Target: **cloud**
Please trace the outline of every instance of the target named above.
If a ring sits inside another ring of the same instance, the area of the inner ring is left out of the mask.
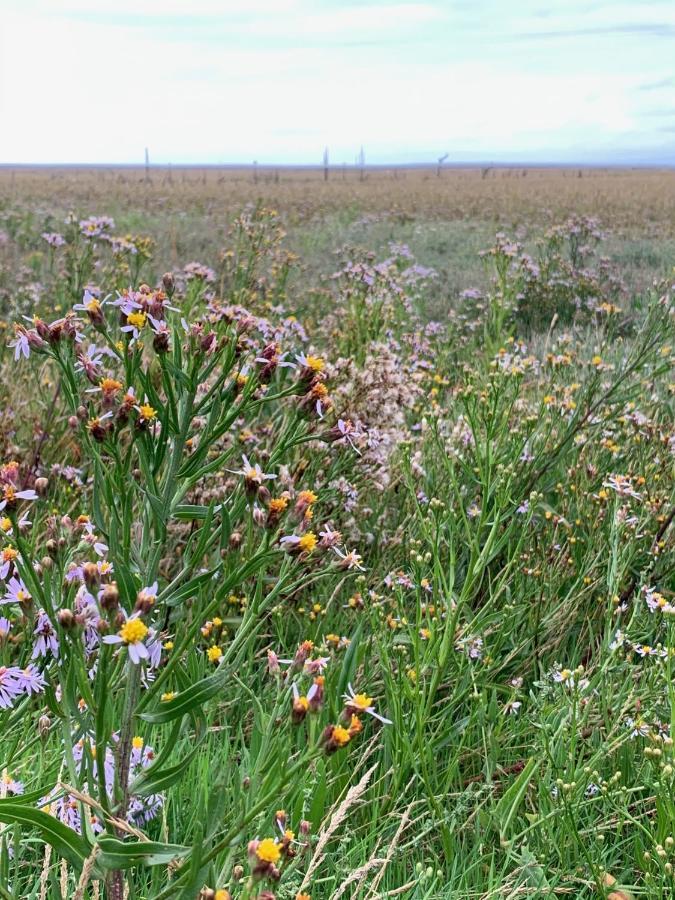
[[[625,24],[603,25],[581,28],[523,32],[517,35],[521,38],[532,39],[562,39],[582,37],[595,37],[630,36],[666,38],[675,36],[675,25],[668,23],[627,23]]]
[[[362,143],[370,162],[401,159],[433,159],[448,149],[451,159],[466,158],[563,158],[564,154],[597,152],[616,156],[637,145],[647,154],[664,140],[657,116],[646,116],[644,86],[665,81],[661,41],[648,32],[631,30],[631,53],[619,55],[605,42],[529,40],[527,54],[511,38],[531,32],[540,0],[522,0],[507,12],[502,0],[480,0],[477,4],[386,0],[347,5],[336,0],[251,0],[246,5],[215,0],[193,0],[187,14],[183,1],[102,0],[94,5],[82,0],[2,0],[15,10],[4,14],[0,45],[0,113],[5,124],[0,161],[139,162],[147,145],[155,162],[318,162],[327,144],[334,162],[352,161]],[[564,3],[552,2],[551,31],[581,31],[634,26],[628,5],[607,3],[582,16]],[[667,94],[657,95],[664,110],[672,101]]]
[[[652,91],[659,91],[671,87],[675,87],[675,77],[666,77],[658,80],[645,83],[638,86],[638,90],[647,92]]]

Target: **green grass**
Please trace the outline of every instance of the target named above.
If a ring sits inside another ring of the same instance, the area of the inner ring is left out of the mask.
[[[30,360],[15,363],[8,348],[2,357],[3,437],[3,483],[38,489],[39,498],[8,505],[2,544],[33,600],[3,607],[13,629],[0,643],[1,664],[25,668],[31,660],[38,609],[46,610],[60,643],[60,657],[37,656],[47,689],[13,699],[3,716],[2,770],[24,784],[26,794],[0,797],[0,898],[70,897],[119,896],[124,883],[135,900],[202,897],[279,898],[399,897],[408,900],[538,897],[672,897],[675,841],[673,635],[674,315],[670,286],[619,293],[599,262],[605,244],[574,262],[575,221],[558,241],[532,228],[522,242],[540,267],[535,278],[521,249],[500,242],[482,259],[495,230],[485,223],[384,217],[364,223],[352,209],[283,231],[277,217],[263,210],[245,215],[225,240],[216,220],[180,219],[128,210],[115,230],[149,233],[157,243],[132,287],[196,258],[214,269],[215,282],[177,280],[162,314],[157,294],[136,297],[168,323],[167,345],[154,338],[149,323],[109,307],[80,314],[81,348],[109,347],[89,380],[79,368],[76,342],[39,323]],[[95,280],[106,294],[128,287],[133,274],[100,240],[94,250],[72,225],[52,261],[41,242],[42,214],[15,211],[3,257],[4,300],[13,317],[37,311],[48,323],[80,301],[83,286]],[[163,646],[153,680],[142,682],[125,646],[83,641],[82,598],[65,578],[72,565],[109,558],[115,572],[83,571],[98,635],[125,633],[122,610],[156,630]],[[669,245],[615,238],[607,246],[626,282],[659,276],[668,266]],[[304,554],[286,552],[279,538],[324,531],[340,531],[337,548],[362,560],[351,569],[332,548],[303,544]],[[408,244],[416,262],[436,269],[437,277],[409,280],[410,260],[398,256],[386,269],[367,268],[391,256],[390,242]],[[87,822],[94,813],[105,832],[86,825],[81,836],[58,820],[58,800],[66,795]],[[122,776],[135,737],[156,756],[127,786]],[[344,716],[349,685],[390,722]],[[326,362],[321,372],[268,365],[308,350]],[[282,839],[277,811],[295,837],[279,844],[276,873],[255,840]],[[163,800],[151,821],[128,820],[135,801],[160,792]],[[35,308],[23,289],[25,264],[45,289]],[[295,699],[309,695],[318,670],[326,669],[316,708]],[[107,783],[94,764],[108,749],[116,776]],[[367,265],[365,281],[348,270],[328,281],[347,259]],[[90,389],[104,376],[118,380],[108,400]],[[97,557],[78,515],[109,548]],[[349,417],[356,428],[350,444],[334,428]],[[104,600],[97,591],[115,581],[119,602]],[[461,301],[460,292],[475,285],[484,292],[478,301]],[[246,473],[242,454],[274,480]],[[52,816],[35,812],[50,793]],[[54,466],[77,466],[75,482]],[[136,322],[137,341],[119,327]],[[308,325],[307,343],[291,315]],[[158,581],[154,603],[142,593]]]

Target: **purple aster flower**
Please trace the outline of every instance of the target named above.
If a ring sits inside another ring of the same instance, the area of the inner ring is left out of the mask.
[[[0,708],[5,709],[11,708],[15,699],[21,694],[23,690],[18,679],[18,673],[21,671],[16,667],[6,667],[2,666],[0,669]]]
[[[148,658],[149,667],[155,669],[159,667],[161,660],[162,643],[157,634],[156,629],[149,629],[147,642]]]
[[[14,795],[19,795],[24,793],[24,784],[21,782],[14,779],[6,773],[2,777],[2,783],[4,786],[7,793]]]
[[[62,235],[56,232],[45,232],[40,235],[46,242],[50,247],[55,248],[62,246],[66,243]]]
[[[34,634],[37,638],[32,654],[32,659],[45,656],[50,653],[57,659],[59,655],[59,641],[53,626],[49,618],[43,610],[39,610],[37,622]]]
[[[19,671],[17,675],[17,679],[23,691],[28,695],[43,693],[46,683],[42,673],[38,670],[34,664],[30,663],[25,669]]]
[[[6,485],[4,488],[4,497],[2,501],[0,501],[0,511],[4,509],[8,504],[14,504],[16,500],[25,500],[32,501],[38,499],[38,496],[35,490],[28,490],[16,491],[12,485]]]
[[[0,601],[0,605],[10,604],[14,603],[25,604],[29,603],[33,599],[21,578],[13,576],[7,585],[7,591],[2,601]]]

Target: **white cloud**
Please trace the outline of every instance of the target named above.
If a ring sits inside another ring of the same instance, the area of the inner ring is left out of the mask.
[[[147,145],[155,161],[317,161],[328,143],[333,161],[352,160],[363,143],[369,159],[433,158],[443,151],[474,153],[493,159],[503,154],[564,153],[568,147],[656,147],[665,141],[656,116],[646,132],[645,110],[652,99],[636,89],[668,74],[655,53],[651,67],[593,49],[592,53],[517,43],[489,44],[482,39],[499,31],[492,16],[496,8],[487,0],[488,25],[471,13],[475,6],[404,2],[363,3],[358,6],[290,0],[252,0],[245,7],[215,0],[193,0],[187,24],[164,26],[166,16],[186,16],[183,0],[137,3],[126,0],[89,5],[82,0],[67,0],[57,5],[46,0],[24,0],[32,6],[4,14],[0,40],[0,113],[5,124],[0,162],[140,161]],[[611,19],[608,3],[604,12],[585,16],[556,7],[539,30],[596,26]],[[528,0],[515,18],[502,19],[504,37],[533,30],[535,3]],[[675,87],[666,85],[658,94],[659,108],[675,102]],[[470,17],[464,32],[457,24],[461,15]],[[402,38],[415,34],[422,43]]]

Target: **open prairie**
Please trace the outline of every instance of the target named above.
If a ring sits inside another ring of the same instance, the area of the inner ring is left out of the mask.
[[[663,169],[450,168],[259,168],[0,168],[0,723],[0,899],[287,900],[498,898],[672,898],[675,884],[675,561],[675,172]]]

